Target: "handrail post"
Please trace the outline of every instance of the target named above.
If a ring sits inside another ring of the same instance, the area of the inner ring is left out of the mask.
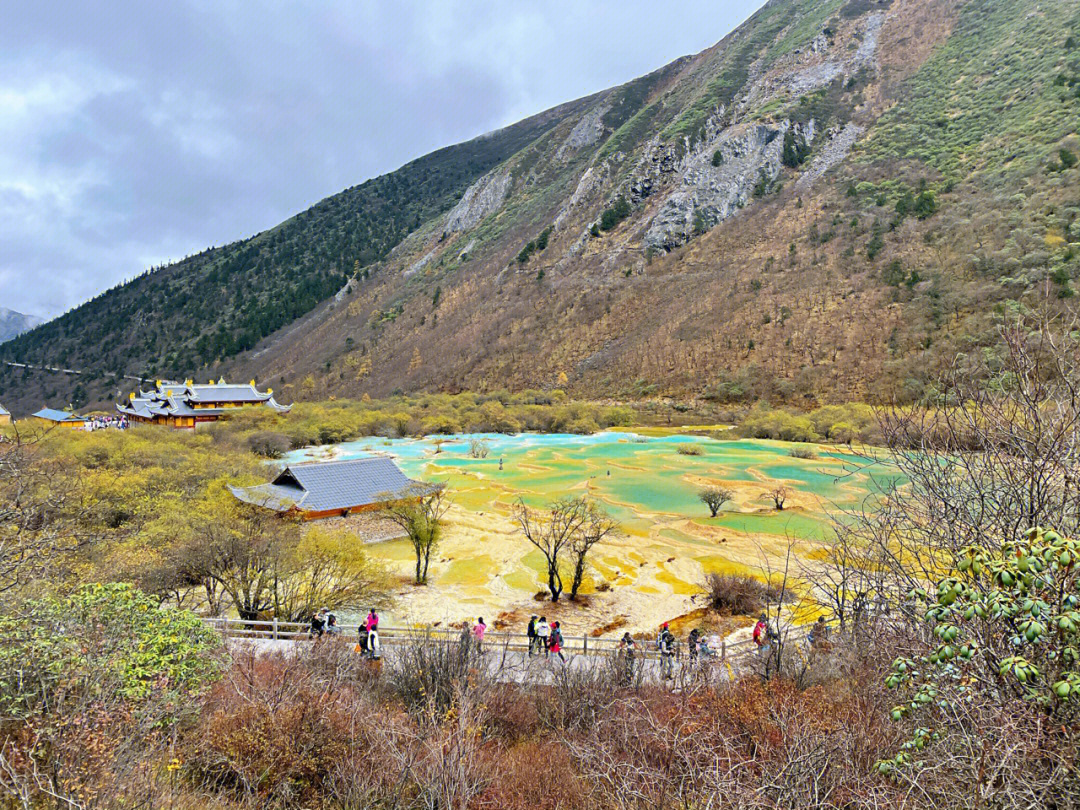
[[[588,636],[584,634],[583,639],[583,654],[588,655]]]
[[[726,638],[721,640],[721,661],[726,661]]]
[[[272,638],[277,641],[278,638],[278,619],[276,615],[273,617],[272,634]]]

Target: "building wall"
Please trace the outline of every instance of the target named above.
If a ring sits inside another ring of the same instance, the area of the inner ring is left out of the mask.
[[[51,427],[59,427],[71,429],[82,429],[85,425],[85,421],[81,420],[77,421],[72,421],[58,422],[48,419],[40,417],[33,417],[38,423],[42,423]]]
[[[331,518],[344,516],[342,515],[347,511],[343,509],[333,509],[335,510],[313,511],[298,510],[300,517],[305,521]],[[380,508],[381,504],[368,504],[366,505],[352,507],[347,510],[348,514],[376,511]]]

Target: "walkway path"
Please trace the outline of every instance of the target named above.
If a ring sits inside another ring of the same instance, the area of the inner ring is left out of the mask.
[[[491,675],[499,680],[510,682],[538,681],[551,683],[563,669],[574,670],[620,666],[617,639],[581,637],[565,637],[564,662],[554,655],[529,655],[527,637],[521,634],[489,632],[485,635],[483,660]],[[258,654],[290,654],[312,649],[312,645],[336,643],[354,646],[357,636],[357,625],[341,625],[342,635],[310,639],[304,624],[265,621],[247,622],[231,619],[203,619],[221,632],[230,648],[251,650]],[[752,668],[759,661],[757,649],[751,641],[722,646],[719,656],[710,657],[701,654],[694,665],[686,655],[676,656],[672,662],[671,680],[678,684],[689,678],[706,676],[712,679],[731,679],[738,670]],[[446,641],[460,637],[461,629],[413,628],[384,627],[379,631],[383,664],[393,662],[405,647],[423,638]],[[661,682],[661,659],[653,645],[640,641],[634,659],[639,662],[642,681]],[[807,632],[802,628],[794,628],[787,635],[788,640],[799,645]]]

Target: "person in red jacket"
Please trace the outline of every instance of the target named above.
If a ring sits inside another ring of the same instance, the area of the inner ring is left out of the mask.
[[[762,613],[754,627],[752,637],[760,652],[767,653],[770,645],[771,635],[766,614]]]
[[[563,644],[563,637],[561,631],[560,623],[556,621],[551,626],[549,642],[549,648],[550,652],[557,654],[561,661],[565,663],[566,660],[561,651]]]

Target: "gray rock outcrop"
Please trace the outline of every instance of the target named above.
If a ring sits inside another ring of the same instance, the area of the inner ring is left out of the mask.
[[[802,189],[807,188],[830,169],[841,162],[847,156],[855,142],[865,129],[854,123],[850,122],[838,132],[834,132],[815,157],[809,168],[800,176],[796,184],[797,188]]]
[[[467,230],[475,226],[486,217],[499,209],[509,193],[512,184],[512,180],[509,169],[503,168],[494,171],[482,177],[470,186],[456,206],[447,214],[445,232],[449,233]]]
[[[564,160],[573,152],[585,147],[597,143],[604,133],[603,117],[610,108],[611,104],[606,102],[590,108],[578,121],[556,153],[556,159]]]
[[[756,187],[763,179],[770,183],[780,174],[784,135],[792,126],[791,122],[784,121],[772,126],[760,123],[736,125],[723,130],[715,139],[706,141],[683,160],[677,189],[667,196],[649,225],[644,238],[645,245],[651,249],[669,250],[688,241],[695,231],[695,223],[709,227],[730,217],[750,200]],[[815,137],[812,123],[798,130],[798,135],[809,142]],[[723,161],[717,166],[712,166],[712,156],[718,149]]]

